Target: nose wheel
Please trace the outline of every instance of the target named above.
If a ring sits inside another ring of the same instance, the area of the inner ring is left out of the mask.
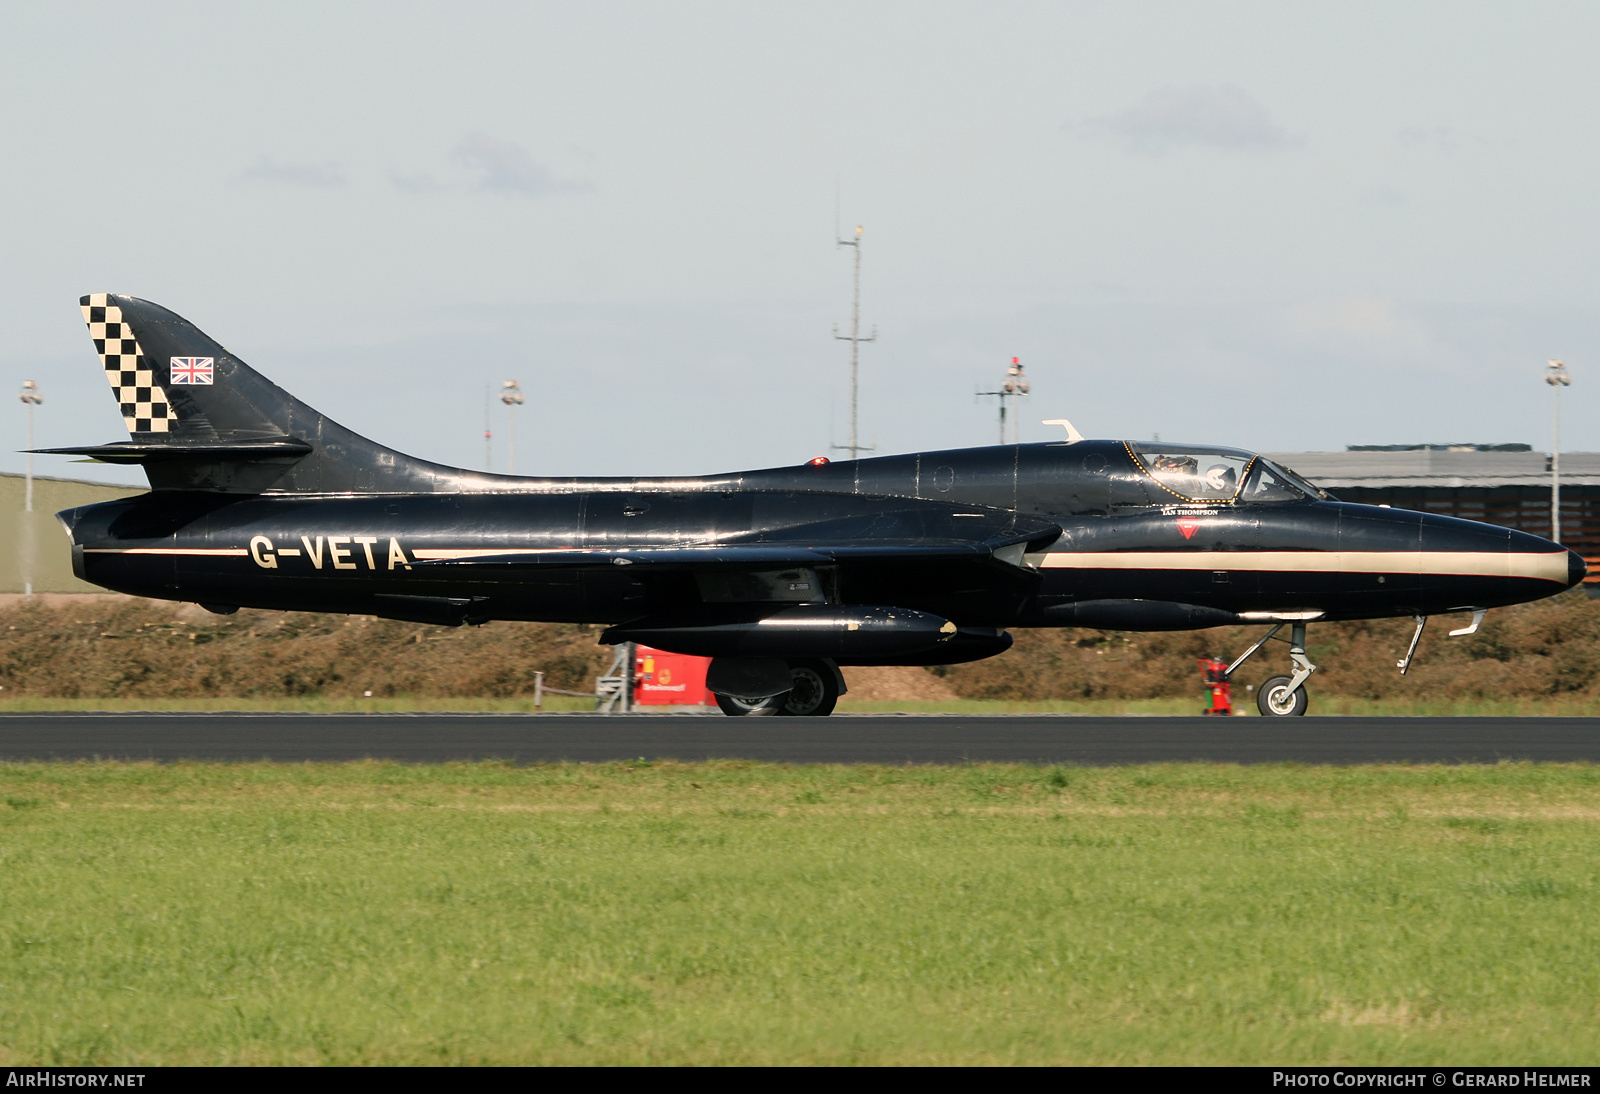
[[[1257,692],[1257,707],[1263,717],[1295,717],[1304,716],[1309,705],[1309,695],[1304,685],[1317,668],[1307,657],[1305,649],[1306,624],[1302,621],[1291,622],[1290,652],[1292,674],[1273,676],[1263,683]],[[1229,676],[1280,631],[1285,624],[1280,622],[1226,669]]]
[[[1304,716],[1309,704],[1309,694],[1303,686],[1294,687],[1292,676],[1272,676],[1260,686],[1257,695],[1257,704],[1260,714],[1265,717],[1287,717]]]

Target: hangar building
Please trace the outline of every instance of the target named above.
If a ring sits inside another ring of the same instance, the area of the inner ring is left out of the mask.
[[[36,475],[34,481],[33,513],[24,512],[24,475],[0,472],[0,594],[22,593],[30,576],[35,593],[102,593],[106,590],[77,579],[72,572],[70,543],[53,514],[64,509],[143,493],[143,489]]]

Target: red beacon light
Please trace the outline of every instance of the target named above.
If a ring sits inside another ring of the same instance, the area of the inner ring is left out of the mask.
[[[822,456],[818,456],[808,461],[808,465],[813,466],[822,466],[827,465],[831,462],[828,457]]]

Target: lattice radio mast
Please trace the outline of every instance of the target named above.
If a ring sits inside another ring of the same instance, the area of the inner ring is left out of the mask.
[[[854,248],[854,280],[851,327],[849,335],[839,335],[837,324],[832,331],[836,339],[849,341],[851,345],[850,362],[850,437],[848,445],[834,445],[830,447],[849,451],[852,460],[857,458],[862,451],[873,451],[872,447],[860,445],[858,439],[858,354],[860,343],[876,341],[876,331],[875,324],[870,336],[862,337],[859,332],[860,320],[861,238],[864,229],[858,225],[853,238],[847,239],[836,237],[836,246],[849,246]]]

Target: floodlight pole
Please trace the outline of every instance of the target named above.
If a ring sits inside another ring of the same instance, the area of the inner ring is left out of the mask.
[[[1552,475],[1551,496],[1551,512],[1552,540],[1557,543],[1561,542],[1559,461],[1560,447],[1560,396],[1562,388],[1570,386],[1571,379],[1563,360],[1549,360],[1544,380],[1554,389],[1554,420],[1551,471]]]
[[[515,425],[514,408],[524,403],[524,395],[518,382],[514,380],[507,380],[503,383],[500,398],[507,408],[508,430],[508,473],[515,475]]]
[[[978,392],[978,397],[996,396],[999,400],[999,444],[1004,445],[1006,440],[1007,399],[1017,399],[1030,393],[1030,385],[1024,374],[1024,370],[1018,357],[1013,357],[1007,371],[1007,377],[1000,390],[989,392]],[[1020,443],[1020,406],[1017,406],[1017,413],[1013,415],[1013,443]]]
[[[858,458],[859,452],[872,450],[858,444],[858,353],[860,343],[876,341],[875,325],[870,336],[862,337],[859,332],[860,316],[861,240],[864,228],[857,226],[854,238],[848,239],[836,238],[836,246],[850,246],[854,248],[854,274],[851,328],[848,336],[840,335],[836,325],[833,332],[835,339],[849,341],[851,345],[850,380],[850,439],[848,445],[832,447],[849,451],[851,460]]]
[[[1018,357],[1013,357],[1007,372],[1007,379],[1003,385],[1003,390],[1011,395],[1014,400],[1030,394],[1030,385],[1026,378]],[[1020,404],[1013,416],[1013,443],[1020,443]],[[1002,425],[1002,444],[1004,442]]]
[[[986,397],[997,397],[999,401],[998,427],[999,431],[997,444],[1005,445],[1006,419],[1006,400],[1009,394],[1003,390],[997,390],[988,392],[975,391],[975,400]]]
[[[20,401],[25,405],[27,417],[27,444],[25,480],[25,502],[24,511],[31,513],[33,509],[33,463],[34,433],[34,408],[42,403],[42,396],[39,392],[37,381],[32,380],[24,380],[19,397]]]
[[[35,446],[34,409],[43,402],[36,380],[24,380],[18,399],[25,405],[27,418],[27,447],[25,467],[25,483],[24,514],[33,513],[33,450]],[[21,529],[23,540],[20,553],[22,557],[24,596],[32,598],[33,541],[33,525],[30,517],[25,516]]]

